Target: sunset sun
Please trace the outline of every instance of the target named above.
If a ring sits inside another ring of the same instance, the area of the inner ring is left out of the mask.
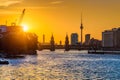
[[[26,33],[28,30],[28,26],[26,25],[22,25],[23,27],[23,29]]]

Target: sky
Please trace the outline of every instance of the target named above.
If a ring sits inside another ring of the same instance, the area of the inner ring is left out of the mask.
[[[32,32],[37,34],[39,38],[39,41],[42,42],[42,35],[45,34],[46,40],[46,42],[49,42],[51,36],[53,33],[56,43],[60,43],[59,42],[61,39],[63,44],[64,44],[66,34],[68,34],[70,39],[71,32],[72,33],[78,33],[79,35],[79,41],[80,39],[80,30],[81,18],[81,14],[82,12],[83,25],[84,27],[83,32],[83,36],[86,34],[91,34],[91,37],[102,40],[101,39],[101,35],[104,30],[109,29],[116,27],[116,28],[120,26],[120,0],[0,0],[0,24],[6,24],[6,20],[7,21],[7,25],[9,25],[13,22],[15,22],[19,19],[23,9],[25,8],[26,10],[22,23],[28,26],[28,32]]]

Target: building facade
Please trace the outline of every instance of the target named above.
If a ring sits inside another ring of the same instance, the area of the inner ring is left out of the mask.
[[[90,34],[86,34],[85,37],[85,45],[89,45],[90,39]]]
[[[78,41],[78,34],[76,33],[72,33],[71,36],[71,45],[77,45]]]
[[[91,38],[89,42],[89,46],[92,47],[97,48],[101,48],[102,44],[102,41],[97,39]]]
[[[120,28],[114,28],[111,30],[106,30],[103,32],[102,33],[102,46],[104,47],[106,47],[111,48],[109,47],[114,48],[120,48],[120,35],[119,37],[120,32]]]
[[[7,26],[5,25],[0,25],[0,33],[8,32],[7,31]]]
[[[102,46],[105,47],[114,47],[114,32],[112,31],[105,31],[103,32],[102,33]]]
[[[120,48],[120,29],[119,27],[116,31],[115,29],[114,36],[114,47],[119,48]]]

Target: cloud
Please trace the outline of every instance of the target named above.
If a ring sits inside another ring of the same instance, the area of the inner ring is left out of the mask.
[[[51,4],[60,4],[64,2],[62,1],[53,1],[55,2],[51,2]]]
[[[46,8],[44,9],[49,8],[55,8],[57,6],[58,7],[57,3],[58,4],[64,3],[62,2],[65,0],[61,1],[63,0],[28,0],[30,1],[26,0],[0,0],[0,9],[6,9],[4,10],[8,9],[6,10],[10,9],[8,10],[13,9],[20,9],[24,7],[27,8],[31,7],[37,9],[41,9]]]
[[[0,8],[8,7],[8,6],[20,3],[24,0],[0,0]]]

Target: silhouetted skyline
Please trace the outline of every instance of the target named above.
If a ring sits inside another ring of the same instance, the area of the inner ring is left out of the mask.
[[[6,20],[8,25],[12,24],[11,23],[11,22],[15,22],[20,17],[21,11],[22,10],[25,8],[27,10],[25,16],[24,16],[22,24],[24,24],[28,26],[29,32],[35,32],[39,37],[39,41],[43,42],[41,41],[43,40],[42,38],[43,32],[46,36],[46,42],[49,42],[51,35],[50,33],[54,33],[54,36],[57,43],[59,43],[59,40],[63,40],[61,41],[64,42],[64,38],[67,31],[69,37],[71,33],[74,32],[78,33],[80,37],[80,28],[79,30],[81,19],[81,12],[83,12],[83,22],[84,26],[83,39],[84,41],[84,35],[88,33],[89,33],[96,38],[101,39],[101,32],[107,29],[110,29],[114,27],[119,27],[120,23],[120,16],[119,18],[120,10],[119,12],[120,4],[119,6],[120,0],[28,0],[30,1],[24,0],[3,0],[1,1],[0,2],[0,18],[1,16],[0,24],[6,24]],[[80,38],[79,39],[80,42]]]

